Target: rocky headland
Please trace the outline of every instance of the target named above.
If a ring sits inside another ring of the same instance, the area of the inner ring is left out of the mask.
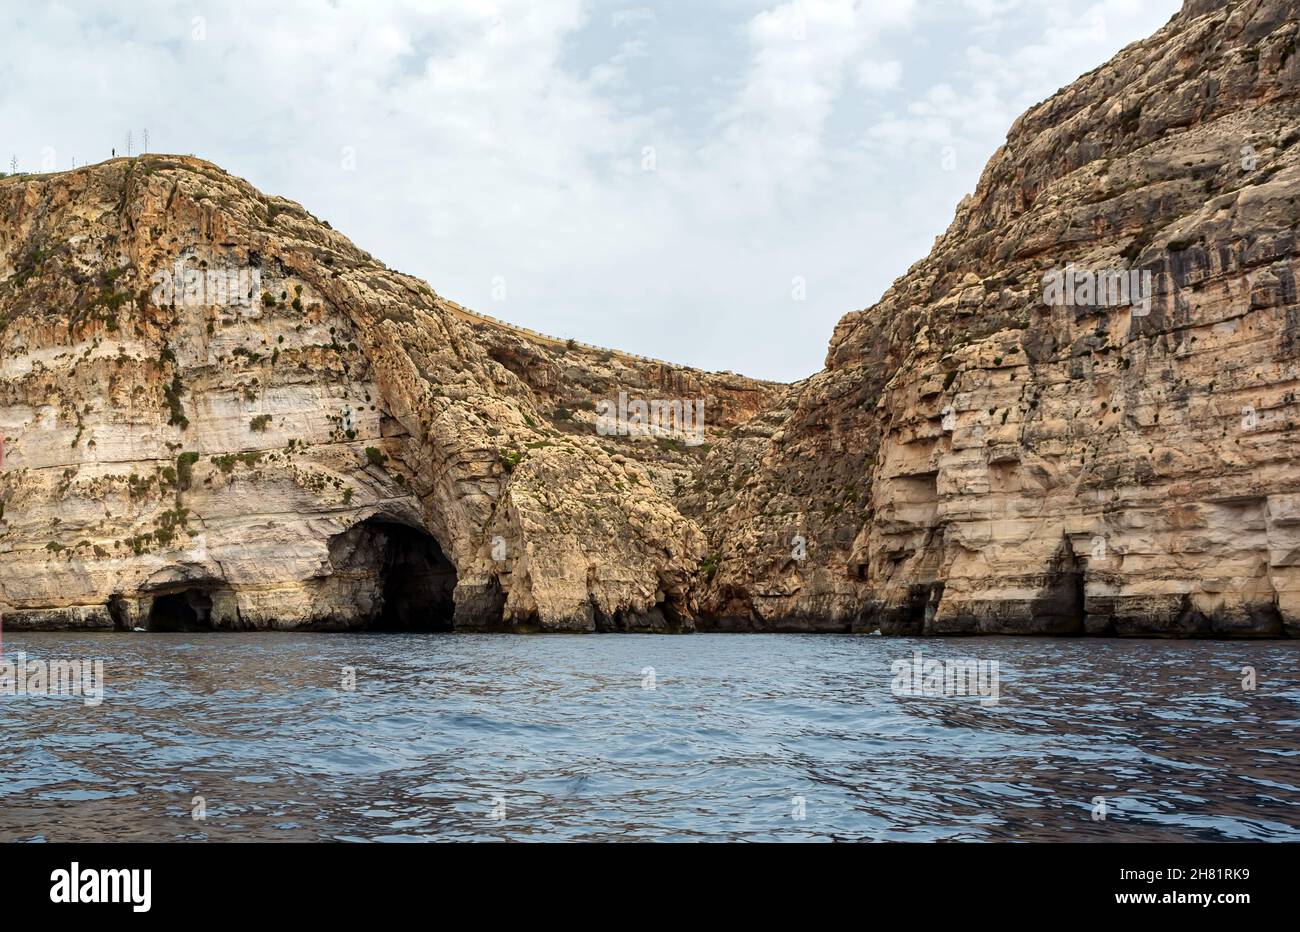
[[[469,311],[373,258],[308,212],[198,159],[158,154],[0,181],[0,607],[7,629],[402,629],[623,631],[758,630],[1215,637],[1300,635],[1300,317],[1296,281],[1300,186],[1300,22],[1295,1],[1190,2],[1164,27],[1021,116],[936,245],[871,307],[848,314],[834,331],[823,372],[790,386],[694,369],[539,335]],[[597,428],[617,397],[703,403],[703,430],[630,435]]]

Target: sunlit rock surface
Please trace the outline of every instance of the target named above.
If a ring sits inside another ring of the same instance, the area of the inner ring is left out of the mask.
[[[770,628],[813,622],[888,633],[967,634],[1300,635],[1300,385],[1300,313],[1296,301],[1296,226],[1300,216],[1300,72],[1296,2],[1264,2],[1191,3],[1165,27],[1020,117],[930,255],[899,278],[876,306],[845,316],[832,337],[825,370],[793,388],[781,407],[756,420],[743,462],[744,483],[708,504],[702,519],[719,563],[701,604],[735,626]],[[1150,307],[1045,305],[1043,275],[1072,263],[1078,269],[1148,269],[1154,292]],[[806,560],[792,557],[794,538],[806,538]],[[726,477],[734,466],[719,460],[708,474]]]
[[[372,258],[303,210],[197,159],[150,155],[57,174],[0,179],[0,421],[6,456],[0,475],[0,609],[9,628],[569,630],[789,630],[940,634],[1275,636],[1300,634],[1300,318],[1296,282],[1296,227],[1300,217],[1300,68],[1295,1],[1192,2],[1164,28],[1021,116],[935,247],[870,308],[847,315],[834,331],[824,371],[788,387],[556,340],[470,312]],[[602,436],[597,406],[619,394],[704,403],[705,432],[697,438]],[[1150,299],[1137,307],[1073,292],[1073,304],[1045,298],[1044,276],[1066,270],[1149,273]],[[171,301],[156,288],[179,265],[181,278],[221,269],[259,275],[240,300]]]
[[[402,613],[425,613],[428,626],[501,629],[691,629],[691,579],[705,556],[704,535],[671,501],[707,448],[651,438],[600,437],[595,430],[595,401],[628,390],[650,398],[698,397],[708,406],[706,439],[762,407],[776,386],[727,374],[710,375],[621,354],[531,342],[508,328],[455,311],[424,283],[389,270],[293,203],[267,196],[202,160],[148,155],[53,175],[0,180],[0,424],[7,446],[0,482],[0,605],[8,627],[343,628],[416,625]],[[192,301],[159,290],[179,264],[183,277],[227,269],[260,276],[253,293]],[[436,594],[393,587],[421,566],[437,567]],[[356,534],[363,521],[379,532]]]

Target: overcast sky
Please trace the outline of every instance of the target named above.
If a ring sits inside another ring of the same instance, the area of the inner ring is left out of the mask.
[[[0,1],[0,147],[26,171],[101,161],[133,131],[137,154],[147,127],[150,151],[201,155],[268,192],[294,199],[390,266],[425,278],[440,293],[481,311],[546,332],[707,368],[791,381],[820,369],[833,325],[846,312],[873,304],[893,279],[928,251],[1018,113],[1168,21],[1180,0],[662,0],[277,0],[62,2]]]

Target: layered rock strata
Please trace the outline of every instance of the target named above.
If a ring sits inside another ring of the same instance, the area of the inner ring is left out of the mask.
[[[834,331],[824,371],[788,387],[546,338],[470,312],[372,258],[302,209],[195,159],[150,155],[61,174],[0,179],[0,425],[7,455],[0,476],[0,610],[8,627],[544,630],[791,630],[939,634],[1280,636],[1300,634],[1300,340],[1296,240],[1300,211],[1300,61],[1296,2],[1193,0],[1164,27],[1021,116],[934,248],[870,308],[847,315]],[[602,431],[601,408],[617,396],[703,402],[706,426],[693,437]],[[233,270],[249,276],[196,302],[158,286]]]
[[[793,389],[785,409],[747,452],[748,478],[736,494],[722,497],[704,515],[719,565],[702,601],[706,611],[748,628],[782,627],[801,617],[848,629],[914,634],[1296,635],[1300,630],[1300,433],[1296,229],[1300,214],[1300,63],[1295,2],[1256,0],[1233,3],[1192,2],[1165,27],[1020,117],[930,255],[897,280],[877,305],[843,318],[832,338],[825,370]],[[1105,271],[1150,272],[1151,301],[1138,308],[1083,289],[1084,276]],[[1071,265],[1078,300],[1066,304],[1050,292]],[[795,537],[808,539],[806,560],[791,556]],[[719,460],[710,472],[725,476],[733,465]]]
[[[705,555],[704,535],[670,500],[702,452],[668,438],[601,437],[595,430],[595,396],[614,388],[656,398],[669,391],[700,397],[709,412],[702,441],[764,405],[773,386],[728,374],[708,375],[636,358],[528,344],[509,330],[467,322],[422,282],[388,269],[293,203],[264,195],[205,161],[147,155],[64,173],[0,180],[0,420],[6,454],[0,482],[0,605],[7,627],[351,628],[396,625],[415,610],[438,626],[519,630],[681,629],[693,623],[692,579]],[[419,566],[438,579],[420,591],[393,590],[392,581]]]

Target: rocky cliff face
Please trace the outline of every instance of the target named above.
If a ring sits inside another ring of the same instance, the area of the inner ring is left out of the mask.
[[[720,564],[703,600],[705,610],[744,627],[780,627],[795,621],[892,633],[1271,635],[1300,634],[1300,433],[1296,229],[1300,214],[1300,66],[1296,2],[1255,0],[1232,3],[1191,2],[1166,27],[1020,117],[932,253],[896,282],[876,306],[844,317],[834,333],[825,370],[794,389],[768,431],[753,439],[746,458],[753,468],[742,488],[714,503],[704,516]],[[1151,301],[1138,307],[1082,288],[1108,270],[1150,272]],[[1072,263],[1075,287],[1068,303],[1050,288]],[[807,538],[807,559],[792,556],[796,537]],[[721,461],[708,464],[716,476],[732,468]]]
[[[660,398],[662,388],[694,393],[707,404],[705,438],[763,407],[774,387],[727,374],[711,376],[632,357],[530,343],[508,329],[467,321],[418,280],[390,271],[291,202],[266,196],[200,160],[146,155],[71,172],[0,181],[0,422],[7,454],[0,476],[0,608],[9,627],[428,627],[591,630],[689,628],[694,614],[690,582],[705,554],[703,533],[670,500],[702,451],[674,441],[597,435],[593,399],[613,388]]]
[[[201,160],[149,155],[62,174],[0,180],[0,503],[0,610],[8,627],[443,627],[521,630],[874,630],[910,634],[1300,635],[1300,434],[1296,227],[1300,214],[1300,64],[1296,2],[1195,0],[1164,28],[1021,117],[934,249],[872,306],[840,321],[822,373],[785,387],[552,340],[476,316],[371,258],[291,202],[269,197]],[[630,436],[598,430],[603,404],[618,396],[703,401],[703,434]]]

